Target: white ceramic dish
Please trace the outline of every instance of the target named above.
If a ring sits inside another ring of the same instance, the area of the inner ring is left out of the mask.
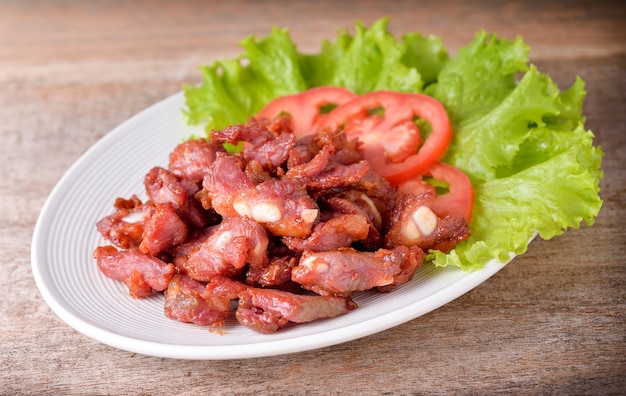
[[[260,335],[242,327],[233,319],[226,322],[222,336],[203,327],[176,322],[165,317],[163,313],[164,298],[161,294],[142,300],[131,299],[124,283],[111,280],[101,274],[92,256],[94,248],[104,242],[94,226],[97,220],[112,212],[114,199],[143,192],[143,177],[153,165],[167,166],[169,152],[184,139],[204,132],[185,124],[181,111],[184,101],[183,93],[179,93],[160,102],[133,117],[112,131],[91,148],[71,167],[54,188],[44,205],[35,228],[32,244],[32,267],[35,280],[44,299],[59,317],[76,330],[98,341],[124,350],[152,356],[185,359],[231,359],[260,357],[299,352],[333,345],[373,334],[419,317],[451,301],[479,285],[502,268],[503,264],[493,261],[479,271],[467,273],[455,268],[438,269],[428,265],[421,268],[412,281],[387,294],[368,292],[355,296],[359,309],[337,318],[292,326],[270,335]]]

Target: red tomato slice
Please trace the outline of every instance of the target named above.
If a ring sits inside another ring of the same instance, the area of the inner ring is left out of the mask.
[[[325,86],[310,89],[301,93],[279,97],[267,104],[257,115],[258,118],[273,118],[286,113],[291,115],[292,127],[295,135],[299,137],[305,135],[313,133],[317,130],[317,125],[319,125],[328,114],[322,114],[322,108],[326,106],[333,105],[339,106],[357,97],[357,95],[347,89],[341,87]]]
[[[371,133],[377,129],[379,124],[384,121],[382,116],[375,115],[360,119],[355,119],[349,120],[343,130],[351,137],[356,137],[363,142],[365,146],[376,147],[376,151],[384,155],[380,158],[393,162],[401,162],[417,152],[421,139],[420,133],[416,124],[412,121],[401,123],[393,127],[384,135],[377,133]],[[382,151],[379,149],[382,145]]]
[[[440,217],[451,216],[464,217],[468,225],[472,216],[474,200],[474,191],[470,181],[467,175],[456,167],[440,162],[435,162],[424,175],[432,176],[435,180],[444,181],[448,184],[448,193],[437,196],[434,202],[429,205],[430,209]],[[398,186],[398,194],[409,193],[416,194],[434,190],[433,186],[427,183],[421,177],[407,181]]]
[[[350,129],[354,129],[353,134],[370,143],[365,146],[365,156],[376,171],[392,183],[396,185],[425,173],[431,165],[440,160],[445,153],[452,138],[452,128],[444,107],[435,99],[422,94],[412,94],[387,91],[376,91],[358,97],[332,110],[322,121],[320,125],[338,128],[345,126],[347,135],[351,135]],[[433,132],[428,136],[419,150],[415,152],[419,143],[417,128],[408,127],[413,123],[415,116],[430,122]],[[411,153],[407,156],[395,147],[393,141],[397,139],[396,132],[401,134],[399,139],[407,144],[405,148]],[[369,110],[383,108],[384,115],[369,116]],[[369,117],[380,118],[369,124],[365,124],[363,120]],[[367,125],[370,129],[354,127]]]

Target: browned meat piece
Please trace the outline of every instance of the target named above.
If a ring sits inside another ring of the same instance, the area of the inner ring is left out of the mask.
[[[196,280],[207,282],[217,276],[233,276],[240,273],[246,264],[264,267],[267,263],[267,256],[268,236],[262,226],[246,217],[233,217],[223,221],[211,235],[201,244],[189,253],[186,260],[178,260],[176,265],[181,265],[187,275]]]
[[[115,209],[119,210],[123,209],[127,209],[130,210],[138,208],[142,206],[142,202],[136,195],[132,195],[131,198],[127,199],[121,198],[116,198],[114,205]]]
[[[286,256],[284,257],[271,257],[269,263],[266,267],[250,267],[246,274],[245,283],[252,286],[271,287],[276,287],[286,282],[291,281],[291,269],[297,264],[297,257]]]
[[[362,143],[357,139],[348,140],[344,132],[339,133],[341,134],[334,133],[335,144],[337,148],[333,156],[334,161],[341,164],[346,165],[357,163],[363,160],[363,156]],[[324,131],[323,129],[315,136],[321,136]]]
[[[244,150],[243,152],[244,156],[248,161],[255,160],[262,164],[263,168],[266,169],[274,170],[287,161],[289,155],[289,151],[295,144],[296,139],[294,135],[290,133],[282,133],[274,139],[265,142],[251,150]]]
[[[356,304],[350,299],[341,297],[300,295],[288,292],[272,289],[249,288],[241,297],[236,312],[236,318],[242,325],[257,332],[265,334],[274,332],[290,323],[305,323],[320,319],[337,317],[357,308]]]
[[[195,199],[192,193],[197,186],[188,182],[183,183],[175,176],[165,169],[160,167],[154,167],[145,176],[144,181],[146,192],[152,202],[161,204],[166,203],[172,204],[174,208],[181,218],[188,222],[191,226],[199,228],[205,226],[207,222],[200,203]]]
[[[247,148],[253,148],[277,137],[282,131],[270,131],[267,127],[267,120],[260,120],[252,119],[247,124],[239,124],[228,126],[221,130],[215,130],[211,131],[211,141],[218,144],[229,143],[235,145],[242,141]]]
[[[205,177],[202,191],[198,195],[205,208],[210,204],[216,212],[225,217],[246,216],[262,224],[275,235],[305,237],[309,235],[319,212],[317,206],[301,184],[277,179],[271,179],[254,186],[232,156],[224,156],[218,155],[209,174]]]
[[[143,237],[139,249],[144,253],[156,256],[167,249],[180,244],[185,241],[189,233],[188,228],[183,220],[179,217],[171,203],[165,203],[163,204],[156,204],[145,222]]]
[[[319,214],[319,210],[315,202],[300,183],[275,179],[271,179],[258,185],[254,188],[237,196],[232,203],[233,207],[237,214],[248,217],[265,226],[274,236],[284,236],[305,237],[310,234]]]
[[[385,237],[385,246],[389,248],[400,245],[409,246],[417,246],[426,251],[432,249],[447,252],[457,243],[469,237],[469,229],[464,218],[448,216],[440,219],[427,205],[435,199],[435,192],[428,192],[417,195],[404,195],[397,203],[392,216],[390,228]]]
[[[195,249],[203,243],[218,229],[218,225],[214,225],[206,228],[194,230],[183,243],[178,244],[168,249],[168,253],[174,258],[182,256],[186,257],[189,253]]]
[[[187,215],[187,222],[190,227],[196,229],[202,229],[205,227],[215,225],[221,223],[222,218],[213,208],[205,209],[202,206],[201,202],[196,198],[196,194],[202,189],[202,182],[197,182],[184,179],[180,179],[181,184],[187,191],[188,195],[187,202],[188,206],[181,214],[178,210],[179,215]]]
[[[334,210],[341,213],[358,213],[364,215],[381,234],[385,231],[385,226],[390,217],[390,213],[386,211],[386,206],[375,199],[370,198],[367,194],[355,189],[351,189],[344,192],[344,193],[333,196],[327,199],[328,205]]]
[[[176,272],[175,268],[173,264],[168,264],[154,257],[142,253],[135,249],[118,251],[114,246],[100,246],[94,250],[94,256],[101,271],[108,277],[116,280],[123,281],[127,284],[130,293],[134,298],[144,297],[150,294],[152,290],[159,291],[165,290]]]
[[[348,138],[343,130],[334,130],[327,127],[321,127],[314,135],[314,142],[319,147],[323,147],[327,145],[331,145],[334,148],[333,161],[346,165],[356,163],[364,159],[363,146],[361,142],[357,138],[349,139]]]
[[[208,286],[218,290],[222,288],[230,292],[230,297],[235,292],[239,294],[239,303],[236,312],[236,318],[244,326],[257,332],[266,334],[274,332],[291,322],[300,323],[310,322],[322,318],[330,318],[342,315],[356,308],[356,304],[351,299],[339,297],[298,295],[288,292],[272,289],[263,289],[246,286],[230,279],[221,277],[214,279]]]
[[[345,187],[358,182],[362,178],[370,171],[369,164],[363,160],[352,164],[346,165],[330,160],[336,149],[337,148],[329,144],[322,147],[310,161],[290,167],[284,177],[285,180],[293,180],[303,183],[308,189],[321,190],[325,190],[340,187]]]
[[[326,145],[314,153],[310,152],[310,147],[306,154],[304,152],[302,160],[306,159],[307,160],[289,168],[285,176],[287,179],[300,180],[305,180],[308,178],[312,178],[322,173],[330,163],[330,159],[334,151],[334,147],[330,145]],[[309,159],[309,154],[313,154]]]
[[[216,130],[211,132],[211,142],[237,144],[243,141],[242,150],[242,155],[246,161],[256,161],[266,170],[273,171],[288,160],[289,152],[296,142],[296,138],[292,133],[288,123],[277,121],[272,125],[252,119],[249,123],[230,126],[222,130]]]
[[[404,261],[408,252],[404,250],[396,249],[392,250],[380,249],[375,252],[361,252],[351,248],[341,248],[336,250],[321,252],[313,252],[307,251],[303,253],[298,265],[292,271],[292,280],[300,284],[306,289],[310,290],[322,295],[349,295],[353,292],[366,290],[378,287],[391,285],[395,283],[395,277],[399,275],[405,266]]]
[[[397,197],[397,193],[395,187],[391,186],[389,182],[374,171],[369,171],[364,177],[359,180],[355,189],[359,190],[362,192],[373,201],[382,213],[384,212],[389,213],[393,210]],[[383,218],[383,221],[388,220]]]
[[[270,120],[265,119],[251,118],[255,122],[262,123],[266,125],[267,129],[275,135],[284,132],[293,133],[292,120],[290,116],[286,115],[282,115]]]
[[[378,247],[382,247],[382,239],[381,235],[386,232],[389,221],[396,199],[396,190],[385,180],[372,171],[368,171],[365,176],[352,185],[342,191],[333,190],[327,191],[322,191],[316,194],[316,199],[325,203],[333,210],[343,213],[359,213],[365,215],[370,221],[376,232],[373,229],[368,241],[375,244],[370,243],[366,246],[376,246],[375,243],[380,243]],[[376,250],[370,248],[364,247],[365,250]]]
[[[328,146],[327,150],[331,152],[333,161],[344,165],[348,165],[356,163],[364,159],[361,144],[357,139],[348,140],[343,131],[334,131],[328,128],[320,128],[317,133],[303,136],[298,139],[295,145],[290,152],[287,164],[288,169],[310,162],[324,147]]]
[[[217,293],[213,293],[204,283],[196,281],[184,275],[175,275],[165,291],[165,304],[164,311],[166,316],[172,319],[187,323],[194,323],[200,325],[210,325],[218,322],[226,318],[230,312],[230,304],[231,298],[227,295],[222,295]]]
[[[309,175],[312,177],[305,177],[301,179],[309,189],[320,190],[322,191],[336,188],[347,187],[357,182],[367,174],[370,170],[368,162],[364,160],[350,165],[344,165],[337,162],[331,162],[320,174],[314,175]]]
[[[255,185],[259,184],[265,181],[272,179],[272,175],[267,171],[263,167],[259,162],[255,160],[251,160],[246,163],[244,171],[245,174],[251,182]]]
[[[206,139],[201,138],[187,141],[180,144],[170,153],[168,169],[172,174],[179,178],[196,182],[201,183],[203,179],[214,160],[218,151],[224,151],[222,147],[218,145],[214,145],[206,141]]]
[[[156,203],[170,203],[176,208],[180,208],[185,206],[188,194],[187,190],[174,175],[165,169],[157,166],[152,168],[145,176],[144,181],[145,190],[150,200]]]
[[[368,220],[364,215],[358,214],[344,214],[316,225],[310,236],[305,239],[300,238],[288,237],[283,238],[283,242],[292,250],[299,252],[307,250],[318,252],[336,249],[340,247],[349,247],[353,242],[366,239],[369,234],[370,224]]]
[[[134,195],[129,199],[117,198],[115,205],[116,211],[112,214],[104,217],[96,223],[96,227],[99,233],[107,240],[116,246],[125,249],[137,247],[141,244],[144,230],[144,223],[150,212],[151,205],[145,205]]]
[[[355,190],[349,190],[341,197],[337,196],[331,197],[326,202],[332,209],[338,213],[351,214],[364,216],[368,221],[368,235],[364,238],[358,241],[359,250],[374,251],[383,247],[383,239],[382,235],[384,222],[381,212],[386,213],[370,199],[365,194]]]
[[[273,257],[270,261],[268,267],[251,266],[246,275],[246,283],[250,285],[258,285],[264,287],[279,287],[291,282],[291,270],[296,265],[298,260],[296,257],[288,256],[284,256],[282,257]]]
[[[233,207],[233,201],[237,196],[254,188],[253,184],[248,178],[236,160],[231,156],[219,152],[208,173],[203,180],[203,189],[195,196],[201,201],[202,205],[205,209],[213,208],[216,212],[222,216],[227,217],[237,216],[238,214]]]
[[[217,276],[212,279],[206,286],[207,291],[213,295],[221,296],[230,300],[235,300],[239,298],[248,288],[248,286],[244,284],[226,277]]]
[[[315,141],[315,135],[305,135],[297,140],[293,148],[290,150],[287,162],[287,168],[289,169],[301,165],[305,164],[309,162],[313,159],[320,149],[320,148]]]
[[[290,152],[288,162],[288,170],[284,177],[288,180],[295,180],[305,183],[308,189],[321,190],[347,186],[358,182],[369,170],[369,164],[363,160],[361,153],[355,141],[348,142],[344,133],[338,131],[334,132],[326,128],[322,128],[316,134],[301,138]]]
[[[409,281],[413,278],[415,271],[423,264],[426,253],[418,247],[397,246],[391,250],[401,254],[403,258],[400,267],[400,272],[394,276],[394,280],[392,284],[384,286],[377,287],[378,290],[384,292],[390,292],[395,286],[403,284]]]

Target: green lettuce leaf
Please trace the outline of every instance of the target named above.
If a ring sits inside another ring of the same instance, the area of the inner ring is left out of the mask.
[[[528,68],[528,56],[529,48],[519,37],[514,41],[499,39],[494,35],[479,31],[472,42],[458,51],[456,55],[447,62],[437,77],[437,84],[430,86],[426,93],[438,99],[447,109],[451,120],[456,130],[461,124],[470,122],[488,113],[515,89],[517,73],[525,72]]]
[[[535,67],[531,67],[518,84],[507,96],[503,98],[488,112],[480,117],[475,114],[473,118],[458,123],[455,129],[454,140],[447,153],[445,161],[465,171],[474,183],[493,179],[498,168],[509,165],[518,153],[521,144],[528,139],[533,129],[538,126],[544,126],[544,117],[555,117],[560,113],[559,89],[547,76],[539,73]]]
[[[357,21],[352,35],[347,30],[338,30],[335,42],[323,41],[319,53],[305,54],[299,52],[285,29],[273,29],[268,36],[260,39],[251,36],[240,42],[244,50],[236,59],[217,61],[200,69],[204,78],[202,85],[183,87],[186,99],[185,115],[190,124],[206,125],[207,136],[211,130],[246,121],[273,98],[322,85],[344,86],[360,94],[376,90],[389,90],[418,93],[423,92],[437,99],[446,107],[456,133],[444,160],[467,173],[475,187],[475,209],[470,226],[471,238],[457,245],[448,255],[434,250],[428,257],[436,266],[456,266],[468,271],[480,268],[494,258],[506,263],[511,254],[524,254],[533,235],[549,239],[583,223],[591,226],[602,205],[599,183],[603,175],[601,168],[603,152],[593,144],[594,134],[585,129],[582,107],[586,92],[583,81],[577,77],[572,86],[563,91],[546,75],[528,62],[529,46],[519,37],[511,41],[481,31],[451,58],[439,37],[410,33],[396,39],[388,30],[388,19],[382,18],[368,27]]]
[[[376,90],[391,90],[405,92],[420,92],[423,87],[423,80],[415,67],[409,67],[403,61],[405,57],[415,57],[413,47],[419,47],[424,40],[417,37],[410,37],[411,48],[406,41],[398,41],[387,31],[388,19],[380,19],[368,29],[361,23],[357,22],[355,26],[355,35],[351,35],[346,31],[338,31],[336,42],[332,43],[325,41],[319,54],[309,55],[304,60],[302,69],[313,86],[328,85],[334,85],[346,87],[356,93],[361,94]],[[434,43],[431,52],[442,51]]]
[[[251,36],[239,42],[245,51],[238,57],[231,60],[219,60],[208,66],[201,66],[200,70],[203,76],[203,83],[198,86],[183,86],[187,106],[183,111],[189,124],[194,125],[206,125],[207,135],[212,130],[247,121],[250,116],[258,112],[267,102],[276,97],[299,92],[309,88],[300,69],[300,61],[302,56],[297,50],[286,29],[274,28],[269,36],[258,40]]]
[[[457,245],[452,253],[448,255],[436,251],[430,257],[437,266],[455,265],[467,270],[479,268],[491,259],[495,258],[503,262],[509,259],[509,253],[520,254],[525,252],[530,238],[536,233],[544,239],[549,239],[564,232],[569,227],[578,228],[582,221],[592,225],[602,203],[599,194],[598,184],[602,174],[600,170],[602,151],[592,144],[593,134],[580,125],[567,137],[568,143],[561,145],[558,151],[548,154],[536,146],[532,149],[538,156],[527,156],[534,164],[516,173],[475,185],[475,205],[471,228],[471,238]],[[536,131],[536,141],[543,141],[541,137],[548,135],[548,141],[554,138],[555,130],[541,129]]]
[[[578,228],[583,220],[591,226],[602,205],[599,195],[599,182],[602,176],[601,165],[602,151],[593,145],[593,133],[585,130],[582,106],[585,94],[584,82],[578,77],[570,88],[562,92],[547,75],[539,72],[535,66],[527,64],[527,47],[519,38],[515,41],[500,40],[480,32],[474,40],[445,65],[437,82],[427,91],[445,105],[454,123],[455,135],[444,161],[461,169],[472,179],[476,199],[473,218],[470,226],[471,238],[455,247],[451,255],[433,251],[430,257],[437,266],[455,265],[467,270],[479,268],[494,257],[503,262],[509,259],[510,253],[519,254],[526,252],[529,239],[536,233],[546,240],[564,232],[568,228]]]

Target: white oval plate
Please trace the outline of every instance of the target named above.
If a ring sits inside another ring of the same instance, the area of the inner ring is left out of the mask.
[[[418,270],[413,280],[387,294],[368,292],[357,295],[354,299],[359,305],[358,309],[340,317],[287,327],[273,334],[261,335],[242,327],[232,318],[222,328],[226,333],[212,332],[206,327],[180,323],[166,318],[163,312],[164,300],[162,293],[143,300],[131,299],[124,283],[111,280],[101,274],[92,256],[93,249],[105,242],[95,229],[96,222],[113,211],[113,203],[117,197],[142,196],[144,175],[155,165],[167,166],[169,152],[180,142],[193,135],[201,135],[204,130],[186,125],[181,110],[184,104],[184,94],[178,93],[152,106],[123,123],[104,137],[86,152],[66,173],[55,187],[43,206],[34,231],[31,255],[34,278],[43,297],[57,315],[74,329],[98,341],[124,350],[152,356],[185,359],[228,359],[260,357],[299,352],[333,345],[373,334],[419,317],[457,298],[480,284],[505,266],[495,261],[472,273],[466,273],[456,268],[437,268],[428,264]]]

